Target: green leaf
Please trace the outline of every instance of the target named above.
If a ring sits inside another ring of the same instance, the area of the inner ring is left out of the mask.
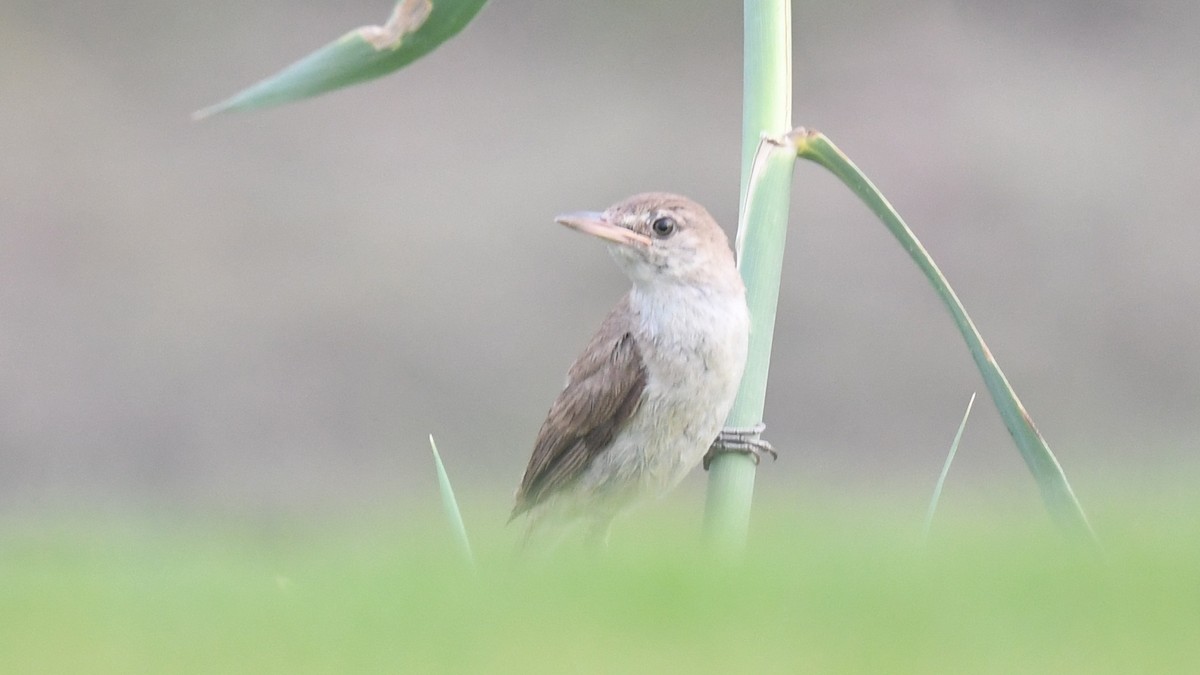
[[[798,156],[815,162],[829,170],[845,184],[872,210],[904,248],[929,281],[951,314],[973,358],[1000,415],[1038,486],[1051,517],[1067,533],[1094,544],[1098,543],[1086,517],[1072,490],[1060,465],[1036,427],[947,280],[914,234],[888,201],[862,172],[829,139],[819,132],[797,129],[786,136],[795,145]]]
[[[196,112],[193,117],[199,120],[219,113],[268,107],[299,100],[379,77],[399,69],[427,54],[463,29],[482,8],[487,0],[399,0],[386,23],[380,26],[366,26],[356,29],[269,77],[221,102]]]
[[[435,461],[443,507],[467,565],[473,566],[474,560],[466,529],[447,473],[432,435],[429,435],[429,441]]]
[[[927,512],[924,527],[924,534],[927,539],[932,526],[932,521],[937,508],[947,475],[957,451],[964,430],[976,397],[974,392],[969,400],[967,407],[953,440],[934,489]]]

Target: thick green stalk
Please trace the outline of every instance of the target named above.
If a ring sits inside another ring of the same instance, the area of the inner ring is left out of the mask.
[[[748,188],[759,143],[764,135],[781,136],[792,130],[791,12],[789,0],[745,0],[744,13],[744,51],[742,153],[739,213],[744,223]]]
[[[744,0],[744,72],[741,195],[738,243],[738,266],[746,283],[751,325],[749,356],[738,396],[726,424],[732,427],[752,427],[762,420],[787,223],[794,152],[785,151],[776,144],[759,141],[765,136],[781,136],[791,130],[791,35],[790,0]],[[755,460],[745,455],[719,454],[710,465],[704,527],[707,539],[721,555],[736,558],[745,545],[755,477]]]

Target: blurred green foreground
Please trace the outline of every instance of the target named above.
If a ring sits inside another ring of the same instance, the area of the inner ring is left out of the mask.
[[[170,673],[575,672],[1169,673],[1200,672],[1200,525],[1196,503],[1159,494],[1151,499],[1096,500],[1095,525],[1107,549],[1104,563],[1064,545],[1041,513],[993,503],[938,514],[929,544],[922,544],[919,516],[882,503],[758,505],[747,562],[740,569],[714,569],[694,546],[699,517],[655,510],[621,522],[605,557],[566,553],[555,560],[521,565],[512,552],[518,527],[502,528],[491,507],[465,510],[480,560],[477,574],[466,570],[438,513],[398,509],[388,514],[252,524],[163,517],[27,518],[0,522],[0,647],[4,672]]]

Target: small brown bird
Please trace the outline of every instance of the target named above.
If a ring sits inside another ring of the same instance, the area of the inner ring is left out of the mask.
[[[605,240],[613,257],[633,283],[569,370],[566,387],[558,396],[538,434],[530,461],[517,492],[512,518],[529,512],[527,539],[550,522],[564,525],[584,520],[592,537],[604,541],[613,517],[640,498],[664,495],[701,461],[720,434],[739,387],[747,354],[750,324],[744,287],[725,233],[702,206],[680,195],[648,193],[634,196],[603,211],[566,214],[556,218],[559,223]],[[740,430],[729,430],[727,448],[761,455],[769,446]]]

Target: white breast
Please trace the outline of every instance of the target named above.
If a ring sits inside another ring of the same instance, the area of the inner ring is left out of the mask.
[[[596,458],[584,477],[584,483],[604,491],[633,492],[642,495],[661,495],[672,488],[692,469],[699,464],[724,423],[736,395],[744,367],[748,345],[749,319],[742,293],[718,294],[710,289],[676,286],[667,293],[631,293],[631,307],[638,318],[635,336],[647,375],[647,384],[640,407],[608,451]]]

